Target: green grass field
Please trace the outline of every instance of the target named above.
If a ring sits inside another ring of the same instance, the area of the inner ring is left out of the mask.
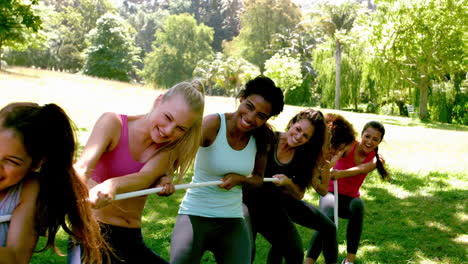
[[[468,263],[468,127],[463,127],[437,123],[423,123],[416,119],[355,113],[338,111],[352,122],[358,132],[368,120],[377,120],[383,122],[388,132],[378,151],[384,156],[394,179],[389,183],[382,183],[375,172],[371,173],[362,188],[361,194],[366,206],[366,213],[363,233],[357,263]],[[56,103],[62,106],[74,121],[79,129],[79,142],[84,144],[96,120],[103,112],[110,111],[129,114],[145,113],[150,109],[153,101],[161,91],[138,85],[102,80],[85,76],[21,68],[11,68],[6,71],[0,71],[0,108],[12,101],[32,101],[40,103]],[[181,191],[168,198],[150,197],[144,215],[143,231],[148,245],[166,259],[169,259],[170,237],[179,205],[183,195]],[[234,98],[208,97],[205,113],[226,112],[236,109]],[[279,116],[270,122],[279,130],[284,129],[287,121],[302,108],[288,105]],[[65,263],[65,259],[48,251],[43,253],[35,254],[31,263]],[[257,240],[257,257],[255,263],[264,263],[269,248],[261,236]],[[345,256],[345,230],[346,220],[340,220],[339,238],[340,260]],[[305,246],[312,234],[311,230],[299,227]],[[61,232],[58,237],[58,246],[65,252],[67,237]],[[305,197],[311,204],[318,205],[318,195],[310,191]],[[209,252],[204,257],[203,263],[215,263]],[[337,111],[326,109],[321,109],[324,113]]]

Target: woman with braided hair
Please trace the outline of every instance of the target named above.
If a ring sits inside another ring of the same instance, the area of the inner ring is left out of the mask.
[[[347,256],[342,262],[342,264],[350,264],[354,263],[362,231],[364,212],[364,204],[360,197],[359,189],[369,172],[376,168],[381,176],[382,180],[390,180],[389,175],[384,166],[384,161],[381,155],[378,154],[378,147],[383,139],[385,132],[384,126],[380,123],[376,121],[370,121],[364,127],[361,134],[361,140],[352,142],[346,149],[342,157],[337,161],[331,174],[332,178],[337,180],[338,184],[338,210],[339,217],[349,219],[347,230]],[[346,124],[341,116],[330,117],[327,123],[332,133],[332,146],[336,148],[344,145],[337,143],[333,146],[333,141],[346,143],[348,139],[353,137],[355,133],[351,126],[345,129],[340,125],[335,124]],[[307,254],[306,264],[314,264],[322,250],[324,239],[330,235],[321,232],[317,232],[312,236],[310,247]],[[328,193],[320,198],[320,208],[330,219],[334,219],[334,210],[335,196],[333,192],[334,188],[334,182],[330,181],[328,189]]]

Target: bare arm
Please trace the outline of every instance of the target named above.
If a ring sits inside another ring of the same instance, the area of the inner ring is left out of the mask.
[[[222,180],[223,184],[219,185],[219,187],[229,190],[237,185],[247,185],[251,187],[256,187],[260,186],[263,182],[263,174],[266,164],[266,154],[261,154],[257,152],[255,162],[254,168],[252,172],[249,176],[245,177],[245,176],[233,173],[226,174]]]
[[[119,177],[111,178],[95,186],[90,190],[89,199],[95,208],[99,208],[107,205],[114,199],[116,194],[130,192],[148,188],[152,186],[155,182],[165,175],[172,165],[170,162],[170,151],[166,151],[157,154],[144,165],[142,169],[138,172]]]
[[[121,124],[119,116],[114,113],[104,113],[97,121],[89,138],[79,159],[74,165],[77,174],[83,182],[87,183],[91,175],[93,170],[104,152],[108,151],[117,145],[120,134]]]
[[[331,171],[331,175],[332,179],[337,179],[355,176],[361,174],[370,172],[376,168],[376,158],[373,159],[373,160],[366,163],[363,163],[351,168],[344,170],[338,170],[334,169]]]
[[[316,168],[315,169],[313,174],[314,174],[313,178],[312,179],[312,186],[316,191],[318,193],[323,196],[327,194],[328,190],[329,182],[332,178],[332,169],[333,167],[339,159],[343,156],[344,152],[348,150],[348,148],[346,148],[338,152],[333,156],[331,157],[330,161],[326,160],[323,165],[320,169]]]
[[[34,228],[34,219],[36,207],[36,201],[39,190],[39,185],[37,181],[33,180],[27,180],[24,184],[19,203],[13,212],[10,222],[7,239],[5,247],[0,247],[0,264],[28,264],[31,257],[37,241],[38,236],[37,235]]]
[[[274,182],[275,186],[284,187],[282,188],[284,192],[290,195],[296,199],[301,200],[303,199],[305,192],[305,188],[300,187],[300,186],[293,182],[290,178],[283,174],[277,174],[272,176],[274,177],[272,178],[277,178],[279,182]]]

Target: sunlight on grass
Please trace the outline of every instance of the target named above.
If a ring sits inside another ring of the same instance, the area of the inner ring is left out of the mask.
[[[429,221],[424,224],[428,227],[435,228],[442,232],[452,232],[453,230],[444,224],[439,222]]]
[[[455,241],[453,242],[456,242],[468,245],[468,234],[462,234],[460,236],[459,234],[456,238],[452,239]]]

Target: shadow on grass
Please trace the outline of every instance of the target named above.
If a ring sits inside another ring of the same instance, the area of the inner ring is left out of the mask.
[[[402,199],[394,196],[386,188],[374,187],[367,188],[367,198],[363,198],[366,204],[366,213],[361,245],[363,249],[358,252],[359,259],[371,260],[375,263],[418,263],[425,259],[429,259],[438,263],[463,263],[467,253],[467,248],[463,241],[457,240],[467,233],[466,222],[462,217],[468,213],[466,202],[468,195],[468,190],[443,190],[435,191],[427,195],[417,195]]]
[[[420,190],[424,188],[432,187],[437,189],[440,188],[446,188],[450,186],[447,184],[446,179],[450,176],[446,173],[434,172],[429,172],[426,176],[421,176],[416,173],[410,173],[399,171],[392,171],[392,179],[391,184],[398,186],[409,192],[414,192]],[[380,181],[375,179],[379,176],[375,175],[377,177],[371,177],[370,181]]]
[[[12,71],[8,71],[7,69],[0,69],[0,74],[5,74],[14,76],[18,77],[35,78],[39,78],[39,76],[35,75],[21,73]]]

